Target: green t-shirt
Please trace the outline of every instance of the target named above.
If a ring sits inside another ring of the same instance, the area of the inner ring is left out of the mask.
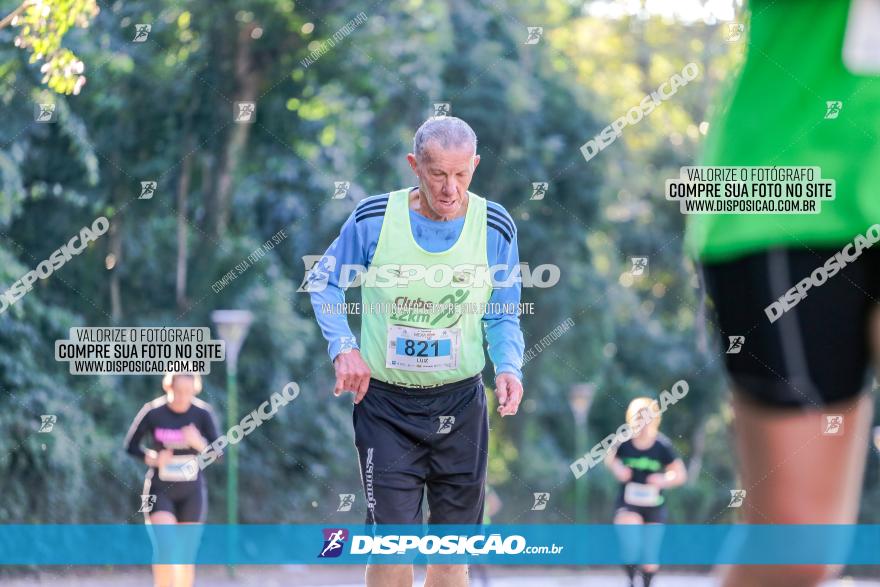
[[[842,246],[880,219],[880,77],[853,75],[844,66],[842,54],[850,2],[846,0],[753,0],[750,4],[751,18],[746,60],[731,93],[725,94],[711,124],[701,165],[767,166],[820,166],[822,178],[836,180],[836,200],[822,202],[820,214],[705,214],[688,217],[686,248],[692,255],[706,261],[721,261],[772,247]],[[843,102],[837,118],[825,118],[827,101]]]

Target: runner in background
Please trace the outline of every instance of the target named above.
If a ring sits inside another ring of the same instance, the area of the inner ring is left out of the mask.
[[[202,524],[206,520],[208,499],[205,479],[194,457],[219,437],[212,410],[208,404],[194,397],[203,389],[199,374],[181,373],[167,373],[163,379],[162,385],[165,395],[144,405],[131,425],[125,440],[125,448],[128,453],[142,461],[149,467],[142,492],[152,503],[152,509],[144,508],[145,523],[149,525],[182,524]],[[195,565],[153,565],[154,587],[193,587],[195,575]],[[155,551],[160,551],[163,545],[159,544],[155,532],[150,532]],[[141,447],[144,440],[149,444],[148,448]]]
[[[688,217],[687,248],[701,263],[724,343],[731,337],[744,337],[740,351],[724,355],[733,393],[734,420],[741,484],[748,492],[738,511],[747,524],[853,524],[857,519],[873,404],[866,371],[877,355],[879,330],[877,304],[880,299],[880,247],[866,248],[853,258],[854,242],[880,220],[880,116],[876,110],[880,99],[880,21],[875,1],[754,0],[750,2],[747,56],[739,76],[711,120],[702,166],[819,166],[822,176],[836,181],[836,200],[821,202],[821,214],[704,214]],[[732,567],[724,587],[815,587],[832,571],[823,564],[778,566],[760,565]],[[771,323],[765,309],[839,253],[844,255],[844,266]],[[842,426],[828,427],[840,415]]]
[[[613,523],[622,525],[661,524],[666,523],[667,515],[663,490],[680,486],[686,481],[687,473],[684,464],[677,454],[670,440],[658,431],[661,421],[659,406],[655,400],[645,397],[633,399],[626,410],[626,422],[634,432],[632,438],[622,443],[604,461],[621,485]],[[643,587],[648,587],[659,568],[656,564],[641,565]],[[641,553],[650,554],[652,545],[630,544],[625,553],[627,557],[638,558]],[[625,569],[629,578],[629,587],[634,587],[637,565],[627,565]]]

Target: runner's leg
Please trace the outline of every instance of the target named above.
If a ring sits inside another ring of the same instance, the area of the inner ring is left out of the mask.
[[[428,565],[428,569],[424,585],[424,587],[465,587],[469,584],[468,575],[468,565]]]
[[[873,398],[866,394],[844,403],[826,406],[827,412],[843,414],[845,424],[841,436],[826,436],[821,433],[824,420],[822,411],[781,411],[757,405],[740,394],[734,396],[735,425],[742,484],[748,493],[741,509],[745,523],[762,524],[851,524],[856,522],[863,472],[868,444],[868,431],[873,409]],[[824,565],[739,566],[729,569],[723,583],[724,587],[814,587],[828,576],[829,569]]]
[[[413,568],[412,565],[377,565],[367,565],[365,576],[367,587],[412,587],[414,578]]]
[[[644,553],[646,557],[653,558],[659,555],[662,538],[660,533],[656,534],[650,534],[646,536],[646,542],[644,548]],[[652,563],[642,565],[643,579],[646,585],[650,583],[650,579],[645,574],[652,575],[657,573],[660,567],[659,564]],[[652,519],[646,519],[645,524],[658,527],[663,525],[666,521],[656,521]],[[656,508],[658,511],[662,508]],[[656,528],[651,532],[658,530]],[[665,512],[661,515],[665,516]]]
[[[186,498],[181,501],[178,508],[178,524],[183,525],[202,525],[207,515],[207,487],[203,478]],[[195,578],[195,564],[181,564],[175,566],[176,587],[193,587]],[[187,556],[194,558],[197,553],[201,530],[198,538],[188,532],[182,534],[182,539],[186,540]]]
[[[624,508],[619,508],[616,513],[613,522],[615,525],[642,525],[644,522],[641,515],[633,511],[628,510]],[[623,547],[622,557],[625,561],[630,560],[634,561],[638,559],[641,548],[641,544],[633,544],[628,542],[623,538],[627,535],[621,535],[621,543]],[[635,575],[638,568],[637,564],[625,564],[624,569],[630,581],[630,586],[634,586]]]
[[[431,446],[430,459],[431,464],[427,492],[431,524],[451,524],[478,525],[483,523],[488,449],[488,415],[485,389],[482,382],[478,381],[468,388],[451,391],[446,395],[435,398],[428,406],[433,416],[426,432]],[[468,565],[437,565],[428,563],[425,587],[466,587],[469,582]],[[441,417],[455,417],[450,427],[441,429]]]
[[[176,587],[175,582],[175,565],[159,564],[152,565],[154,581],[154,587]],[[150,514],[149,519],[149,523],[155,525],[167,525],[176,524],[177,520],[174,514],[168,511],[158,511]]]
[[[423,462],[427,451],[422,430],[413,422],[412,411],[419,408],[414,399],[392,391],[385,391],[376,388],[377,383],[371,382],[369,391],[361,402],[354,407],[353,422],[362,480],[368,511],[366,524],[421,524],[423,520],[421,507],[427,468]],[[365,577],[367,587],[411,587],[413,583],[413,565],[367,564]]]
[[[721,336],[746,335],[742,352],[723,355],[732,381],[736,439],[742,488],[748,492],[740,512],[748,524],[848,524],[856,521],[873,399],[862,394],[866,370],[877,338],[874,298],[878,296],[877,257],[867,252],[771,323],[764,314],[767,304],[777,299],[836,252],[831,250],[776,249],[705,267],[708,288],[715,307]],[[825,565],[749,566],[726,569],[724,587],[814,587],[832,570]],[[823,434],[826,413],[844,415],[842,435]]]

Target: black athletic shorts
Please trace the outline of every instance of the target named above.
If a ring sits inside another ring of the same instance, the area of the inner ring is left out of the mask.
[[[353,408],[353,422],[367,509],[367,524],[423,524],[422,500],[426,491],[430,524],[481,524],[483,517],[488,446],[488,416],[485,392],[481,377],[477,375],[465,380],[430,389],[410,389],[372,380],[365,398]]]
[[[146,478],[143,491],[143,495],[155,495],[156,499],[150,512],[145,512],[145,515],[162,511],[174,514],[178,522],[204,523],[207,515],[207,490],[205,481],[201,476],[195,481],[167,482],[152,476],[150,471]]]
[[[804,297],[784,311],[783,304],[777,304],[770,312],[776,319],[772,323],[765,309],[801,281],[812,275],[844,246],[834,249],[775,249],[726,262],[706,264],[703,268],[709,296],[714,303],[716,321],[724,346],[729,347],[729,336],[744,336],[739,352],[725,352],[725,362],[735,389],[764,404],[779,407],[819,407],[853,398],[866,388],[868,368],[872,359],[869,344],[869,316],[880,299],[880,251],[868,249],[838,272],[824,280],[821,270]]]
[[[622,496],[619,496],[616,503],[615,512],[619,512],[623,511],[635,513],[642,517],[643,523],[648,524],[665,524],[667,520],[667,510],[665,505],[645,507],[647,506],[637,506],[626,504],[623,500]]]

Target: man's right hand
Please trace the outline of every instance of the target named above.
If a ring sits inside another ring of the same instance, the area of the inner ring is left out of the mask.
[[[336,383],[333,391],[335,396],[339,396],[342,392],[349,391],[355,393],[354,404],[359,403],[367,393],[371,374],[370,370],[357,349],[353,349],[351,352],[338,354],[334,361],[334,365],[336,377]]]

